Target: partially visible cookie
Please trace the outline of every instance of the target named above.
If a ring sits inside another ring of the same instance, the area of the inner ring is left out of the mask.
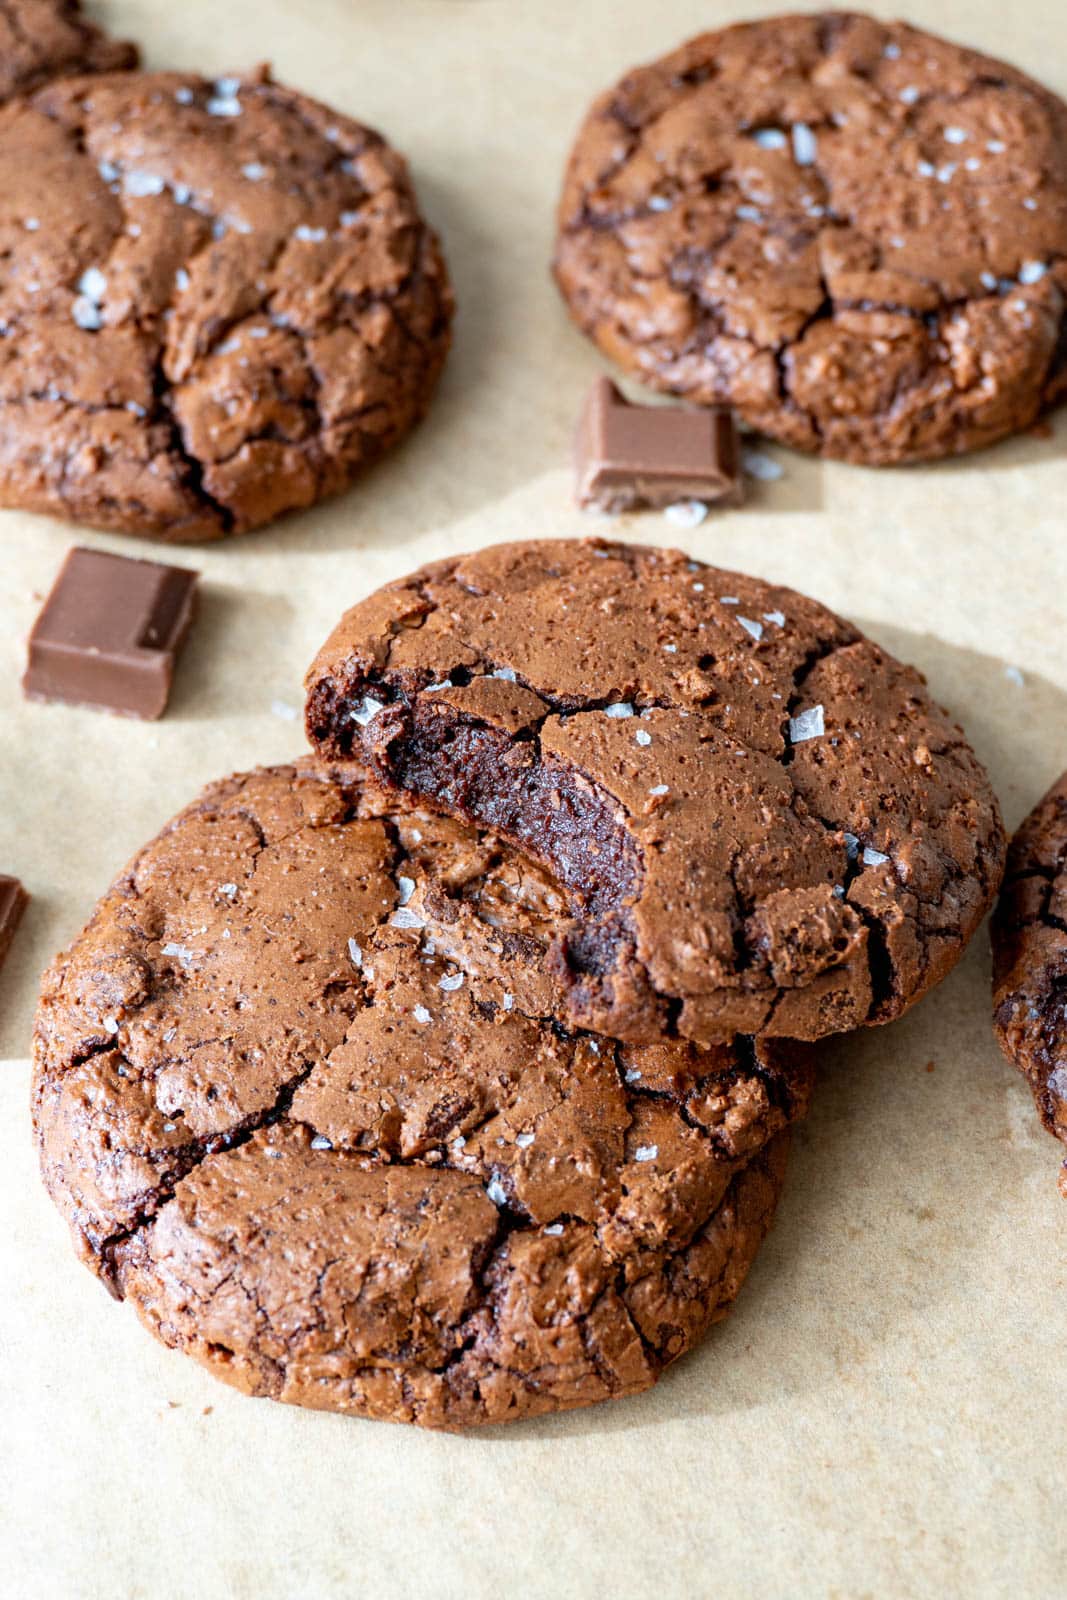
[[[921,460],[973,450],[1026,427],[1067,392],[1067,108],[1054,94],[1011,67],[908,26],[844,11],[752,21],[699,36],[652,65],[636,69],[594,103],[572,151],[560,202],[555,272],[569,311],[603,352],[645,383],[701,403],[730,404],[751,426],[803,450],[872,465]]]
[[[139,49],[129,42],[110,39],[84,15],[80,0],[6,0],[0,11],[0,102],[28,92],[53,79],[89,73],[113,72],[138,66]]]
[[[265,78],[211,82],[175,72],[65,80],[0,111],[0,238],[5,258],[0,317],[7,334],[0,351],[0,502],[122,531],[175,540],[202,540],[245,531],[341,490],[412,427],[427,407],[448,346],[453,298],[436,237],[421,219],[404,160],[373,131]]]
[[[1052,1134],[1067,1143],[1067,776],[1063,774],[1025,820],[1010,843],[1005,881],[991,929],[994,960],[994,1028],[1004,1053],[1027,1078],[1042,1122]],[[1067,1195],[1067,1170],[1060,1183]]]
[[[641,1391],[728,1309],[769,1224],[783,1175],[789,1125],[805,1107],[812,1058],[799,1046],[745,1040],[705,1052],[674,1043],[640,1050],[570,1034],[520,1008],[529,989],[502,990],[499,980],[536,957],[535,914],[552,915],[543,885],[521,883],[499,842],[368,787],[361,774],[311,763],[239,776],[213,786],[136,857],[44,980],[35,1034],[34,1121],[45,1180],[86,1261],[159,1337],[245,1391],[303,1405],[440,1427],[495,1422]],[[518,940],[485,982],[440,951],[413,907],[434,900],[434,884],[482,886],[487,929]]]
[[[307,729],[313,744],[332,758],[357,757],[391,785],[500,834],[551,873],[571,925],[555,924],[541,979],[561,1020],[617,1037],[648,1041],[669,1033],[705,1043],[751,1032],[806,1040],[897,1017],[952,969],[1000,884],[1004,843],[998,807],[985,774],[956,724],[929,696],[923,680],[826,608],[796,592],[690,560],[680,552],[595,541],[560,540],[503,545],[429,565],[352,607],[323,647],[307,676]]]

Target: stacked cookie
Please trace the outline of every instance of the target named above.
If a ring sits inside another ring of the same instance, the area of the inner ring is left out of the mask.
[[[639,1391],[696,1341],[730,1304],[774,1212],[791,1125],[807,1101],[819,1037],[898,1016],[951,968],[997,890],[1004,841],[994,795],[960,731],[928,695],[921,679],[824,608],[791,591],[706,567],[674,552],[589,541],[508,545],[428,567],[370,597],[344,617],[307,675],[310,759],[215,784],[134,860],[45,979],[35,1038],[34,1114],[45,1177],[86,1261],[156,1334],[247,1391],[306,1405],[443,1427],[498,1421]]]

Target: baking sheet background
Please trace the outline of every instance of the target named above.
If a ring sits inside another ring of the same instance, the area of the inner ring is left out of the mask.
[[[634,1401],[461,1439],[317,1415],[244,1399],[149,1339],[77,1263],[38,1182],[28,1133],[26,1056],[36,977],[130,854],[211,777],[300,751],[301,729],[271,706],[299,707],[302,671],[344,604],[422,560],[501,539],[590,532],[570,503],[569,430],[598,358],[569,327],[545,273],[559,170],[584,104],[623,69],[698,30],[763,8],[698,0],[392,0],[189,0],[177,7],[125,0],[95,11],[144,43],[149,63],[220,72],[270,58],[278,77],[380,126],[410,155],[425,208],[443,234],[460,304],[456,347],[432,417],[413,440],[347,498],[242,542],[173,556],[204,571],[203,609],[164,722],[147,726],[20,700],[24,637],[74,533],[45,519],[0,514],[0,869],[20,874],[36,897],[0,982],[0,1210],[0,1572],[11,1597],[332,1596],[357,1592],[482,1595],[1043,1596],[1063,1592],[1065,1206],[1055,1191],[1057,1148],[1038,1128],[1026,1089],[999,1058],[990,1030],[985,931],[951,979],[901,1024],[828,1049],[820,1094],[799,1136],[780,1216],[731,1320],[649,1394]],[[700,557],[796,585],[855,619],[928,673],[934,690],[963,720],[1014,824],[1067,762],[1066,416],[1050,441],[1025,438],[959,465],[881,473],[818,464],[773,449],[786,475],[684,537],[657,515],[607,525],[627,537],[682,544]],[[1067,93],[1061,0],[914,2],[908,18],[1014,60]],[[82,542],[148,556],[152,546],[87,532]]]

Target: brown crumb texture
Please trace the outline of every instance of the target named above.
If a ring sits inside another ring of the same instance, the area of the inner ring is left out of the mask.
[[[436,237],[421,220],[404,161],[376,133],[261,76],[245,80],[137,73],[62,81],[0,111],[0,236],[7,264],[0,296],[0,502],[105,527],[174,540],[203,540],[246,531],[338,491],[408,431],[425,411],[448,345],[453,301]]]
[[[84,13],[79,0],[4,0],[0,5],[0,103],[31,91],[53,79],[91,73],[114,72],[138,66],[139,52],[133,43],[109,39]]]
[[[1067,1143],[1067,774],[1063,774],[1025,820],[1010,844],[1005,881],[992,925],[994,1030],[1006,1056],[1027,1078],[1042,1122],[1051,1133]]]
[[[347,613],[307,674],[307,728],[314,745],[330,757],[363,759],[385,782],[503,836],[543,872],[545,962],[520,979],[537,987],[537,1010],[618,1038],[651,1043],[665,1032],[705,1044],[744,1032],[807,1039],[897,1017],[951,968],[992,900],[1002,872],[1004,840],[996,799],[961,731],[929,695],[922,679],[823,607],[790,590],[705,566],[679,553],[590,540],[504,545],[428,567],[383,589]],[[485,961],[485,917],[470,917],[470,896],[439,883],[427,911],[443,940],[469,965]]]
[[[658,62],[634,70],[594,102],[572,150],[559,205],[555,276],[574,320],[610,358],[649,385],[702,403],[729,404],[753,427],[796,447],[851,461],[881,464],[929,459],[972,450],[1026,428],[1067,389],[1067,108],[1055,95],[1013,68],[908,26],[845,11],[748,22],[695,38]]]
[[[34,1120],[44,1179],[86,1262],[158,1337],[248,1392],[306,1405],[441,1427],[500,1421],[645,1389],[728,1308],[770,1221],[782,1179],[790,1125],[807,1105],[813,1064],[803,1046],[744,1039],[708,1050],[669,1041],[645,1048],[573,1033],[522,1007],[501,979],[536,961],[553,893],[497,840],[371,786],[357,769],[313,763],[240,775],[213,786],[136,857],[44,979],[35,1033]],[[417,909],[434,901],[438,884],[478,884],[486,929],[523,937],[525,951],[468,972],[441,949]]]

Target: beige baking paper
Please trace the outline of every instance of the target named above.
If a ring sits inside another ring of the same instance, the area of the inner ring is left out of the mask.
[[[127,0],[98,8],[112,26],[143,39],[149,63],[221,72],[271,59],[279,77],[381,127],[410,155],[425,207],[443,235],[460,302],[456,347],[435,410],[417,436],[346,499],[234,544],[176,555],[204,571],[204,607],[165,720],[153,726],[21,701],[25,634],[75,533],[46,519],[0,514],[0,869],[21,875],[35,897],[0,984],[0,1308],[0,1591],[11,1600],[316,1600],[344,1595],[620,1597],[1054,1597],[1066,1591],[1067,1209],[1056,1193],[1057,1150],[991,1039],[985,931],[948,982],[898,1026],[826,1048],[820,1093],[797,1142],[780,1217],[730,1320],[649,1394],[628,1402],[465,1438],[294,1411],[241,1397],[151,1340],[77,1262],[37,1179],[27,1114],[28,1039],[37,975],[131,853],[210,778],[300,751],[301,672],[345,604],[420,561],[502,539],[609,531],[684,546],[705,559],[795,585],[842,611],[923,670],[966,726],[1014,824],[1067,762],[1067,415],[1049,439],[1024,438],[971,461],[920,470],[875,472],[819,464],[771,447],[783,477],[757,487],[749,504],[682,535],[658,514],[593,524],[570,505],[569,430],[598,359],[569,327],[546,274],[558,173],[584,104],[627,65],[759,6],[690,0],[185,0],[179,5]],[[909,18],[1013,60],[1067,93],[1063,0],[914,0]],[[81,532],[86,544],[150,556],[147,545]]]

